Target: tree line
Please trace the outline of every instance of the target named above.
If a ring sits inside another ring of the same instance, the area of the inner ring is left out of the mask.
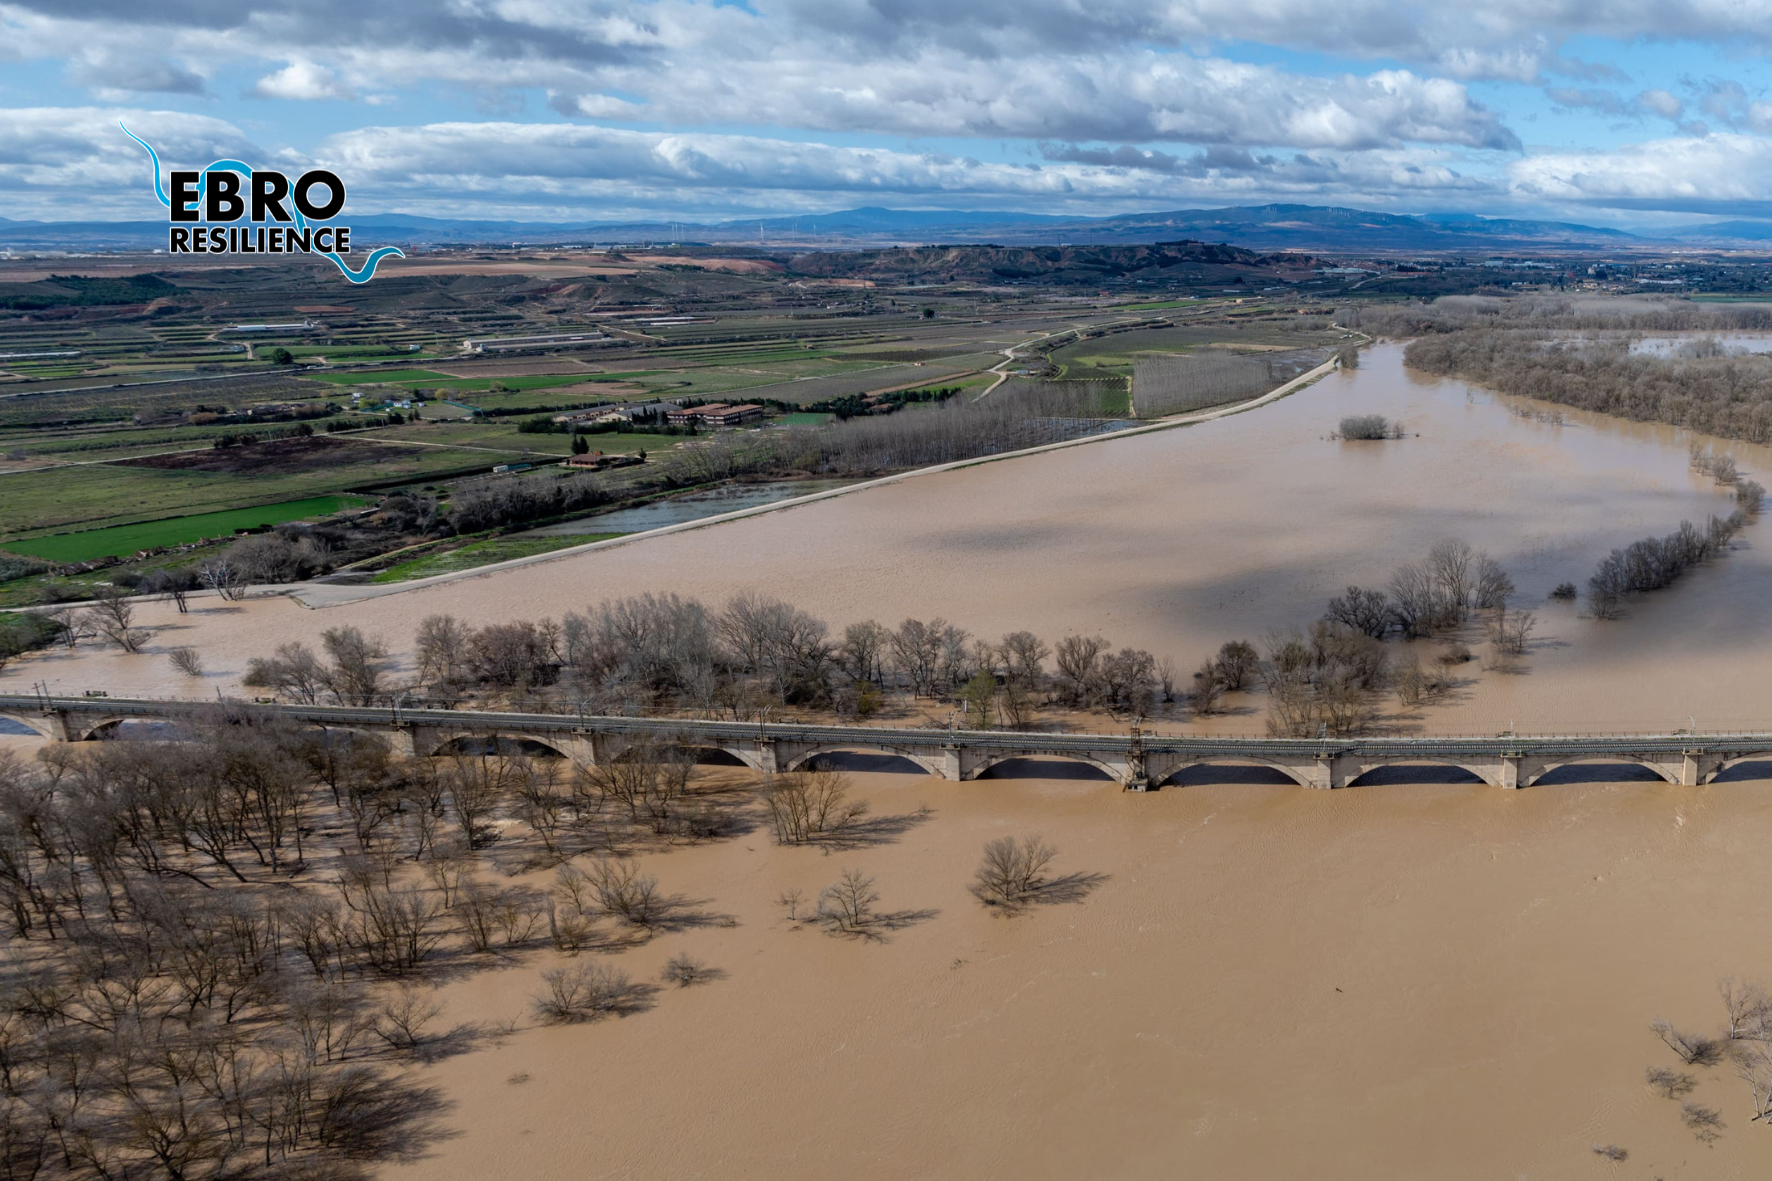
[[[748,720],[770,705],[833,709],[844,717],[867,718],[880,711],[889,691],[948,702],[975,728],[1032,727],[1037,709],[1055,704],[1128,716],[1148,715],[1179,700],[1173,662],[1093,635],[1067,635],[1051,645],[1028,630],[981,638],[944,619],[906,619],[893,628],[872,620],[849,624],[842,631],[788,602],[755,593],[738,594],[717,610],[689,596],[647,594],[606,601],[558,620],[498,622],[477,627],[449,614],[422,619],[414,636],[412,678],[400,681],[388,645],[347,624],[323,632],[320,652],[294,641],[249,662],[245,683],[305,703],[327,700],[360,705],[388,701],[396,692],[454,703],[485,693],[560,699],[594,712],[621,715],[676,709]]]

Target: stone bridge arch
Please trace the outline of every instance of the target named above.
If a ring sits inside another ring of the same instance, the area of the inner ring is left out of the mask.
[[[38,712],[18,711],[0,711],[0,716],[23,726],[43,738],[53,741],[63,740],[66,735],[62,722],[56,718],[44,715]]]
[[[1195,767],[1227,766],[1262,767],[1276,771],[1294,783],[1304,787],[1314,786],[1309,770],[1275,761],[1259,759],[1214,758],[1188,760],[1161,768],[1161,775],[1151,774],[1151,784],[1154,789],[1169,786],[1176,777]]]
[[[415,741],[414,754],[426,757],[450,757],[460,754],[479,754],[487,752],[467,748],[493,743],[493,752],[503,757],[554,757],[566,759],[571,757],[568,752],[560,748],[560,744],[530,735],[480,731],[434,733]],[[430,749],[419,750],[420,744]]]
[[[1426,765],[1455,768],[1471,775],[1481,782],[1492,787],[1502,787],[1500,764],[1485,765],[1461,761],[1455,758],[1426,755],[1409,755],[1402,757],[1383,759],[1360,759],[1355,762],[1346,780],[1346,786],[1353,786],[1368,773],[1387,767],[1417,765]]]
[[[1701,778],[1701,783],[1709,783],[1726,771],[1741,764],[1753,762],[1772,762],[1772,750],[1761,750],[1729,755],[1718,760],[1715,767]]]
[[[1681,778],[1678,772],[1666,765],[1641,756],[1622,754],[1609,754],[1586,755],[1550,760],[1532,760],[1530,775],[1523,766],[1519,785],[1526,787],[1536,785],[1545,775],[1561,767],[1567,766],[1611,763],[1641,766],[1651,771],[1668,784],[1680,785]]]
[[[1056,751],[1031,749],[1018,751],[994,751],[978,754],[961,777],[965,780],[975,780],[995,766],[1012,760],[1042,758],[1066,761],[1091,766],[1103,772],[1110,781],[1124,785],[1127,781],[1128,773],[1126,766],[1117,766],[1083,753],[1072,751]]]
[[[902,758],[914,764],[927,774],[939,778],[945,777],[945,769],[940,762],[909,748],[879,744],[844,743],[813,747],[797,753],[783,763],[780,769],[788,772],[804,770],[815,759],[821,756],[846,752],[886,754]]]

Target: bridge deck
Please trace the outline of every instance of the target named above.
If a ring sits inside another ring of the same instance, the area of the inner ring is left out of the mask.
[[[677,736],[715,742],[783,741],[828,746],[892,746],[1126,758],[1134,747],[1130,735],[966,730],[625,717],[596,715],[301,704],[249,705],[229,703],[231,708],[252,710],[321,725],[379,729],[428,728],[513,734],[587,734]],[[1702,755],[1734,756],[1744,752],[1772,751],[1772,732],[1709,733],[1673,732],[1656,734],[1598,735],[1372,736],[1338,738],[1202,737],[1143,734],[1138,741],[1145,755],[1162,754],[1194,759],[1288,760],[1342,758],[1400,761],[1415,759],[1455,761],[1502,757],[1531,757],[1561,760],[1607,756]],[[217,706],[214,702],[135,698],[0,695],[0,712],[17,717],[67,715],[107,718],[176,718]]]

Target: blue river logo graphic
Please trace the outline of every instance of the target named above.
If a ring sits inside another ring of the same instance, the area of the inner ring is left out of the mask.
[[[312,221],[329,219],[344,205],[343,185],[333,173],[318,171],[305,174],[293,185],[294,209],[289,211],[283,200],[293,192],[287,177],[278,171],[256,170],[239,160],[217,160],[199,172],[172,172],[173,195],[163,182],[161,162],[154,148],[119,121],[120,129],[147,152],[152,163],[154,192],[174,223],[197,222],[199,215],[192,203],[211,211],[204,222],[238,222],[250,197],[253,217],[246,227],[230,229],[173,225],[169,235],[169,253],[313,253],[330,260],[350,283],[362,284],[373,278],[378,264],[386,257],[406,257],[399,248],[388,246],[372,250],[360,268],[352,271],[341,255],[349,253],[349,227],[314,226]],[[315,209],[309,198],[313,185],[324,185],[331,195],[323,209]],[[248,186],[247,196],[242,196],[242,177]],[[231,216],[216,210],[236,209]],[[328,241],[332,249],[318,248]]]

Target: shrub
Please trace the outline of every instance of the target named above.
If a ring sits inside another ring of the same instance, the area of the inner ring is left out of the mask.
[[[1380,440],[1391,437],[1392,425],[1388,419],[1381,415],[1344,416],[1341,420],[1337,432],[1340,438],[1351,440]]]
[[[625,972],[607,965],[588,963],[546,970],[541,974],[546,989],[534,999],[534,1007],[538,1016],[551,1023],[583,1021],[611,1014],[622,1014],[638,1006],[640,994]]]
[[[716,971],[707,967],[686,954],[679,953],[668,961],[663,972],[663,979],[681,988],[695,985],[715,978]]]

